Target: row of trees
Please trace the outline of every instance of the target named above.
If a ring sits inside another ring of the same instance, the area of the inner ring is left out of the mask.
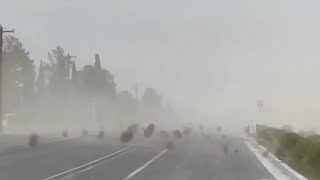
[[[108,103],[119,108],[124,112],[137,112],[141,106],[147,108],[158,109],[162,109],[162,98],[154,89],[150,88],[146,89],[142,97],[141,101],[136,100],[129,91],[125,91],[117,92],[114,77],[110,71],[101,66],[100,54],[95,54],[93,65],[85,65],[81,70],[77,70],[76,61],[63,48],[59,46],[48,53],[48,60],[40,62],[39,69],[34,66],[34,60],[30,59],[29,53],[24,48],[21,42],[16,38],[12,36],[4,37],[3,56],[3,74],[4,80],[3,84],[4,90],[4,112],[15,112],[19,107],[30,106],[35,104],[53,102],[60,104],[64,104],[75,101],[80,99],[87,102],[95,100],[98,104],[102,106],[100,109],[106,108],[102,104]]]

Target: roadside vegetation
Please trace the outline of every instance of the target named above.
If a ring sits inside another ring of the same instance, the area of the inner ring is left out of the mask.
[[[97,130],[99,140],[104,136],[104,132],[98,130],[103,128],[106,132],[111,129],[115,129],[121,131],[126,127],[131,124],[130,133],[124,133],[124,137],[129,137],[138,131],[138,123],[142,123],[151,122],[159,124],[160,120],[165,119],[171,123],[176,117],[174,110],[169,104],[164,105],[161,94],[155,89],[147,87],[143,89],[139,88],[139,83],[133,82],[135,87],[133,91],[119,88],[113,74],[109,63],[113,61],[109,59],[104,59],[97,53],[92,55],[92,59],[87,59],[82,61],[78,61],[76,54],[71,54],[61,46],[51,49],[47,49],[48,58],[32,60],[30,54],[19,39],[13,36],[4,36],[3,41],[3,98],[3,114],[16,114],[14,120],[10,121],[10,128],[15,128],[16,132],[20,130],[24,132],[36,131],[39,133],[46,131],[54,131],[61,128],[63,137],[68,137],[68,131],[79,129],[83,129],[81,133],[84,136],[88,134],[88,131]],[[145,134],[149,137],[153,134],[154,128],[150,127]]]
[[[31,147],[38,145],[39,141],[39,135],[35,132],[34,132],[29,136],[29,140],[28,145]]]
[[[320,135],[315,135],[307,136],[302,133],[297,133],[283,129],[278,129],[265,126],[257,126],[257,134],[256,139],[259,144],[265,147],[274,154],[281,160],[300,173],[306,177],[310,179],[318,179],[320,176]]]

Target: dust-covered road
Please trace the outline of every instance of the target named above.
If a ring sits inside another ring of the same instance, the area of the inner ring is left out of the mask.
[[[273,177],[256,158],[255,156],[241,140],[229,137],[223,138],[219,136],[207,138],[203,138],[199,136],[195,136],[178,140],[173,149],[167,150],[165,146],[166,141],[156,137],[149,139],[138,137],[128,144],[123,144],[119,142],[117,136],[105,138],[99,141],[95,136],[82,137],[60,142],[51,143],[33,148],[28,148],[21,150],[4,152],[0,154],[0,180],[42,180],[59,179],[82,180],[104,180],[108,179],[115,180],[167,180],[252,180],[273,179]],[[227,146],[228,152],[223,151],[225,146]]]

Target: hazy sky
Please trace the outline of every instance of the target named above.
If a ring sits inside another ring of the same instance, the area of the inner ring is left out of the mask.
[[[19,37],[36,61],[47,60],[47,52],[59,45],[72,54],[78,56],[77,61],[78,67],[93,62],[95,53],[99,51],[102,61],[102,65],[113,73],[119,89],[126,89],[133,90],[133,83],[140,82],[142,87],[154,87],[172,103],[192,108],[197,112],[208,114],[232,110],[241,110],[252,111],[256,109],[256,99],[264,99],[266,107],[291,111],[307,108],[320,109],[320,1],[282,0],[98,0],[0,0],[0,23],[7,28],[16,28],[15,36]]]

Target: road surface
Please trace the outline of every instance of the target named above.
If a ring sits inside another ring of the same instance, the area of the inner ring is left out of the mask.
[[[149,139],[138,137],[128,144],[124,144],[119,141],[117,136],[99,140],[94,136],[87,136],[60,142],[50,143],[33,148],[27,148],[23,150],[11,151],[7,151],[0,153],[0,180],[54,180],[58,179],[63,180],[104,180],[108,179],[113,180],[253,180],[274,179],[272,175],[268,172],[255,156],[240,139],[228,137],[226,138],[218,137],[204,138],[197,136],[177,140],[173,149],[166,149],[165,145],[167,141],[156,137]],[[228,153],[224,153],[225,144],[228,148]],[[238,148],[238,152],[234,151]]]

